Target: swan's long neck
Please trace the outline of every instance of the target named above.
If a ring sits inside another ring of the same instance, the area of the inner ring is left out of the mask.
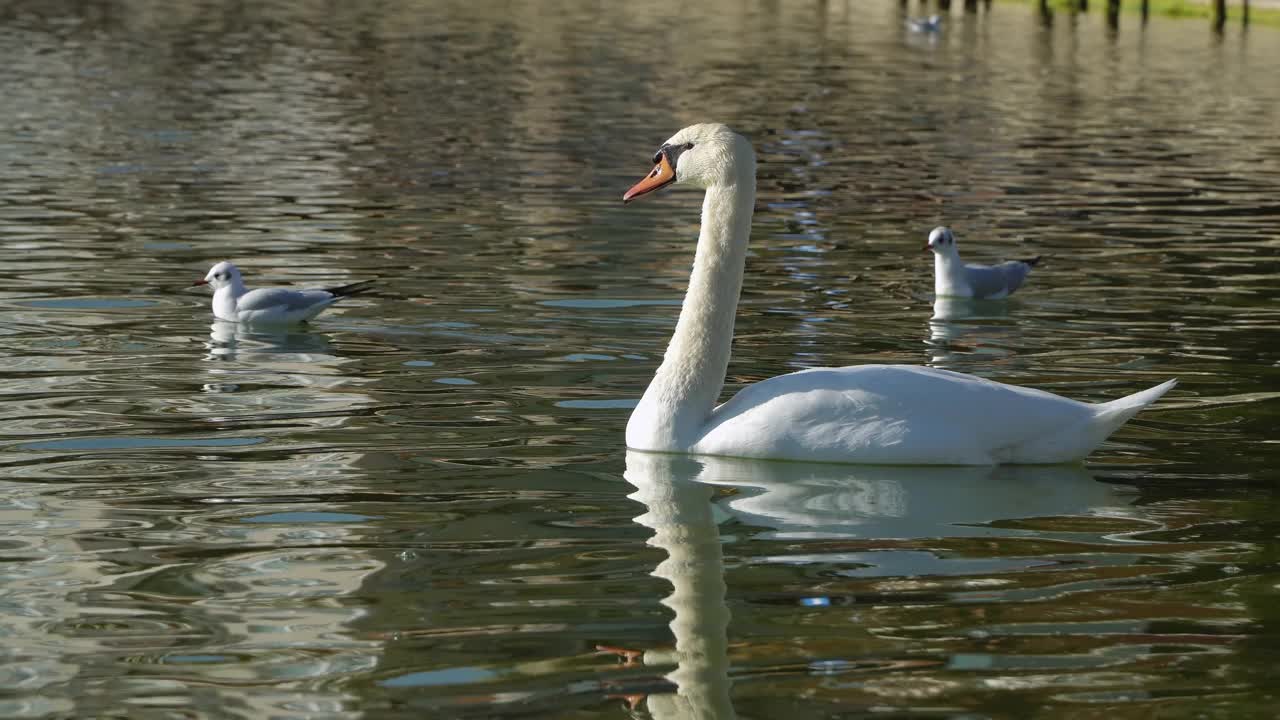
[[[652,450],[686,450],[697,440],[720,396],[730,356],[736,310],[740,293],[755,196],[754,166],[729,184],[714,185],[706,191],[703,204],[700,234],[692,272],[680,316],[662,363],[631,418],[627,431],[628,447]]]

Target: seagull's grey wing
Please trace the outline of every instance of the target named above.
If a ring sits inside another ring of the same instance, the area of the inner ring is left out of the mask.
[[[1005,275],[1008,292],[1012,293],[1024,283],[1032,268],[1033,263],[1019,260],[1008,261],[995,266],[993,269],[1000,270]]]
[[[968,281],[973,297],[977,299],[993,297],[1002,297],[1013,290],[1008,283],[1009,279],[1001,265],[993,267],[969,264],[965,266],[965,276]]]
[[[271,308],[277,308],[287,312],[299,311],[332,300],[335,296],[325,290],[295,290],[284,288],[264,288],[249,291],[237,301],[237,308],[242,311],[259,311]]]

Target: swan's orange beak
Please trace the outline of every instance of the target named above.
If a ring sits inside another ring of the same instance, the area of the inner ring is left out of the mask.
[[[676,180],[676,174],[666,151],[660,151],[657,163],[648,175],[630,188],[623,196],[624,203],[654,191]]]

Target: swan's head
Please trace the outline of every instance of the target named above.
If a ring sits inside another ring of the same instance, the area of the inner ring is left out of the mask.
[[[222,261],[213,266],[209,271],[204,279],[194,282],[192,286],[201,285],[210,285],[215,291],[224,287],[242,284],[241,273],[235,265],[227,261]]]
[[[930,234],[924,250],[933,252],[940,255],[957,255],[956,239],[952,231],[948,227],[940,226],[933,229]]]
[[[748,140],[721,123],[704,123],[686,127],[675,134],[658,149],[653,158],[655,165],[649,174],[625,193],[622,199],[627,202],[670,184],[681,184],[703,189],[718,185],[732,185],[745,176],[754,180],[755,166],[754,152]]]

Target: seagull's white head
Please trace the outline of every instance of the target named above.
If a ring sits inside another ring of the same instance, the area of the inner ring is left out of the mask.
[[[670,184],[688,185],[701,189],[719,185],[730,185],[747,178],[754,182],[755,170],[755,156],[749,141],[726,126],[718,123],[703,123],[689,126],[679,131],[664,143],[653,156],[654,166],[650,173],[626,192],[623,197],[625,203]]]
[[[958,254],[955,237],[952,231],[948,227],[940,226],[933,229],[929,235],[927,243],[923,250],[934,252],[936,254],[948,256],[954,256]]]
[[[214,265],[208,272],[203,280],[196,281],[193,285],[208,285],[216,291],[224,287],[242,285],[242,279],[239,269],[229,261],[223,261]]]

